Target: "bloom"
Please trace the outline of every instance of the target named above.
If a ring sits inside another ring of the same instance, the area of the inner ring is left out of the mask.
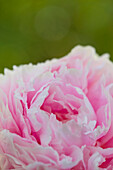
[[[88,46],[86,47],[77,46],[66,56],[60,59],[55,59],[34,65],[31,64],[18,67],[14,66],[13,71],[5,69],[5,74],[0,76],[0,168],[3,170],[13,169],[20,170],[93,170],[102,169],[111,170],[113,167],[113,93],[113,64],[109,61],[107,53],[99,58],[93,47]]]

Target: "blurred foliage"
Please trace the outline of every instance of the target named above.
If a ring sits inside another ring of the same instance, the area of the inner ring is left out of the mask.
[[[113,57],[113,0],[57,0],[0,0],[0,72],[3,72],[4,67],[12,68],[12,65],[18,65],[32,62],[33,63],[44,61],[51,58],[65,56],[76,44],[86,45],[90,45],[94,46],[99,54],[107,52]]]

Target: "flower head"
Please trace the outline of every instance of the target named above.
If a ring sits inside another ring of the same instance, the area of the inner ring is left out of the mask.
[[[35,65],[30,64],[18,67],[14,66],[13,72],[6,69],[4,75],[0,75],[0,168],[4,170],[12,169],[21,170],[80,170],[78,169],[87,170],[91,170],[104,169],[109,170],[113,168],[113,91],[113,64],[109,61],[107,53],[99,58],[93,47],[88,46],[86,47],[77,46],[66,56],[60,59],[56,59]]]

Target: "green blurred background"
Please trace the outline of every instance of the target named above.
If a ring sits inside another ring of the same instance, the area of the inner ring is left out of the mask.
[[[0,0],[0,72],[4,72],[3,71],[5,67],[12,68],[13,65],[18,65],[28,63],[35,63],[44,61],[51,58],[65,56],[76,44],[86,45],[90,45],[94,46],[99,54],[105,53],[106,52],[110,53],[111,59],[112,61],[113,57],[113,0],[57,0]]]

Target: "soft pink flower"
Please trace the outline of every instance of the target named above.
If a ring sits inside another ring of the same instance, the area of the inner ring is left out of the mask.
[[[100,57],[96,54],[94,49],[89,46],[85,47],[77,46],[66,56],[60,59],[55,59],[36,65],[29,64],[18,67],[14,66],[13,71],[5,69],[5,75],[0,74],[0,170],[7,170],[12,169],[21,170],[102,170],[100,169],[109,170],[113,170],[113,65],[109,60],[107,54]]]

